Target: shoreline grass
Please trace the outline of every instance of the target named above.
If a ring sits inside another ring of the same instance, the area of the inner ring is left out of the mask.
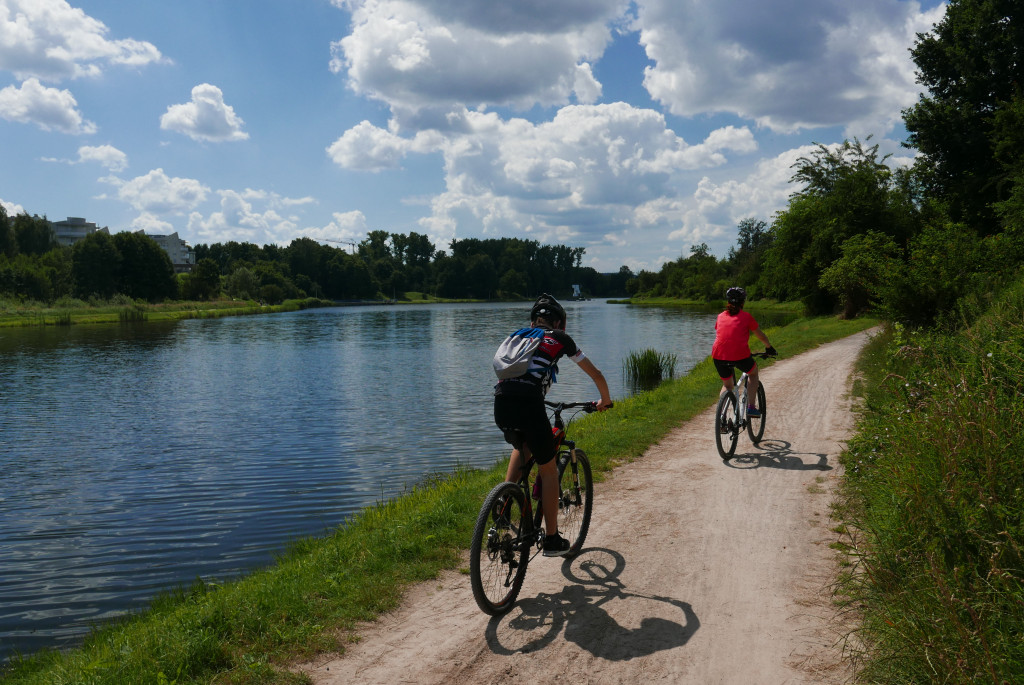
[[[223,299],[208,301],[178,301],[155,304],[120,296],[107,301],[85,301],[67,298],[52,303],[0,301],[0,329],[43,326],[62,326],[117,323],[131,323],[248,315],[294,311],[311,308],[340,306],[333,301],[314,298],[289,300],[277,305],[262,305],[258,302]]]
[[[328,651],[343,651],[357,624],[398,606],[408,584],[434,578],[443,569],[459,569],[482,498],[504,475],[506,455],[496,454],[493,469],[459,471],[430,479],[397,498],[363,510],[328,536],[297,541],[272,567],[256,571],[234,582],[202,582],[156,598],[147,612],[110,623],[90,634],[80,648],[64,652],[49,651],[12,660],[0,680],[13,684],[110,683],[309,683],[308,679],[287,669],[290,665]],[[590,456],[597,480],[603,480],[614,467],[635,460],[677,426],[706,409],[716,398],[721,383],[707,358],[685,376],[665,382],[653,391],[616,402],[614,410],[581,418],[573,427],[573,438]],[[841,321],[831,318],[804,319],[768,332],[776,347],[787,357],[874,326],[875,319]],[[482,417],[481,430],[492,429]]]

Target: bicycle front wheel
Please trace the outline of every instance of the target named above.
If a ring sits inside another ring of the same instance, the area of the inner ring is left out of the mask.
[[[716,411],[715,420],[715,438],[719,454],[723,460],[728,460],[734,454],[738,440],[739,428],[737,421],[737,406],[736,399],[732,392],[727,391],[721,395]]]
[[[766,400],[764,387],[764,383],[759,383],[755,401],[755,405],[760,413],[760,417],[751,417],[748,413],[747,420],[747,431],[750,439],[755,445],[759,443],[763,435],[765,429],[766,411]]]
[[[524,512],[525,494],[517,483],[505,482],[495,486],[485,499],[475,525],[470,553],[470,577],[474,597],[481,610],[490,615],[498,615],[508,612],[513,606],[522,586],[529,561],[529,551],[536,539],[532,534],[532,526]]]
[[[558,512],[558,527],[560,534],[570,542],[570,548],[566,556],[575,556],[581,551],[589,529],[593,503],[593,486],[591,466],[587,457],[583,450],[575,449],[576,460],[574,462],[568,452],[564,453],[567,461],[563,466],[560,462],[559,467],[561,473]]]

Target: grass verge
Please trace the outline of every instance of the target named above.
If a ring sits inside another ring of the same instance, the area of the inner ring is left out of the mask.
[[[482,497],[504,476],[504,460],[495,454],[496,466],[489,470],[465,470],[433,478],[396,499],[365,509],[328,537],[298,541],[274,566],[226,584],[203,583],[158,597],[147,612],[108,625],[92,633],[81,648],[67,652],[46,652],[13,661],[3,675],[3,683],[60,685],[75,683],[105,684],[140,683],[305,683],[308,679],[287,669],[288,665],[325,651],[343,650],[356,624],[397,606],[409,583],[436,577],[441,569],[459,568]],[[634,460],[679,424],[711,406],[721,385],[708,358],[686,376],[666,382],[653,391],[617,402],[614,410],[588,416],[575,423],[570,433],[591,458],[597,480],[602,480],[614,466]],[[772,342],[786,357],[877,324],[872,320],[842,321],[820,318],[801,320],[783,328],[768,330]],[[488,417],[481,416],[481,430],[492,430]]]
[[[122,296],[118,296],[108,301],[87,301],[65,298],[54,303],[0,301],[0,327],[65,326],[84,324],[125,323],[177,320],[195,318],[207,318],[293,311],[316,307],[336,306],[333,301],[310,298],[289,300],[277,305],[262,305],[254,301],[220,300],[197,302],[180,301],[156,304],[151,304]]]
[[[850,642],[861,665],[858,683],[1024,683],[1024,401],[1024,285],[1023,281],[1003,294],[990,311],[968,328],[955,333],[909,332],[895,325],[885,336],[876,338],[861,359],[863,405],[857,431],[842,458],[846,473],[838,514],[847,571],[841,580],[839,597],[861,626]]]

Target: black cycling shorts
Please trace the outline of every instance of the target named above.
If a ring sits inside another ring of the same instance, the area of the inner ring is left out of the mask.
[[[496,425],[503,430],[506,440],[517,449],[522,449],[522,437],[538,465],[545,464],[555,457],[555,441],[542,397],[537,398],[502,394],[497,394],[494,398],[494,417]]]
[[[744,359],[736,361],[727,361],[713,358],[714,365],[721,379],[734,378],[734,368],[738,368],[743,372],[748,373],[756,364],[752,355]]]

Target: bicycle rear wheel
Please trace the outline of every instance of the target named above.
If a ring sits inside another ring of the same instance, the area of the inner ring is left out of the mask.
[[[760,413],[760,417],[751,417],[748,413],[747,420],[747,428],[748,436],[755,445],[759,443],[763,435],[765,429],[766,409],[766,397],[763,383],[759,383],[755,399],[756,403],[755,405]]]
[[[485,499],[475,525],[471,547],[470,568],[471,585],[474,597],[481,610],[490,615],[504,614],[511,609],[521,589],[529,560],[529,552],[536,538],[532,534],[532,526],[524,512],[525,494],[517,483],[506,482],[495,486]]]
[[[728,460],[734,454],[738,440],[739,430],[737,423],[737,406],[736,399],[732,392],[726,392],[721,395],[716,411],[715,420],[715,436],[717,448],[722,460]]]
[[[559,498],[558,525],[560,534],[568,540],[571,546],[566,556],[575,556],[581,551],[589,529],[593,503],[593,486],[591,466],[587,457],[583,450],[575,449],[576,459],[574,463],[568,452],[564,452],[566,463],[562,464],[562,455],[559,456],[560,484]]]

